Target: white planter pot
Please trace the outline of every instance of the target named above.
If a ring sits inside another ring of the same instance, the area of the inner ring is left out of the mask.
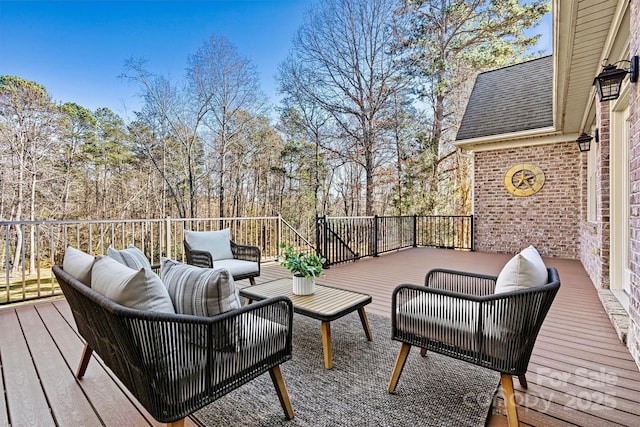
[[[304,277],[293,276],[293,295],[312,295],[315,291],[315,278],[308,279]]]

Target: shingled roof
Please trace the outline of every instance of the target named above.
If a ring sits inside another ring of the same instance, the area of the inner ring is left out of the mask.
[[[552,56],[546,56],[541,58],[494,70],[481,73],[478,75],[456,138],[457,141],[548,127],[553,126],[552,105],[553,65]]]

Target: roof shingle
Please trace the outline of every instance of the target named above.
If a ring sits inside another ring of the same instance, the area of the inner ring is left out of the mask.
[[[537,59],[481,73],[477,77],[461,124],[456,137],[457,141],[553,126],[552,96],[553,84],[553,65],[552,56],[545,56]]]

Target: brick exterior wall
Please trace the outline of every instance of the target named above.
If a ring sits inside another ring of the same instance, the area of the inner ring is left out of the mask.
[[[640,82],[630,84],[630,169],[631,212],[630,216],[631,228],[630,232],[631,238],[631,270],[630,323],[627,345],[636,362],[640,368]],[[638,1],[631,1],[630,6],[630,55],[640,55],[640,5]]]
[[[581,177],[585,176],[586,164],[579,151],[574,141],[474,153],[474,228],[475,250],[489,252],[515,253],[530,245],[534,245],[543,256],[578,259],[579,253],[580,223],[585,209],[583,181]],[[528,163],[541,167],[545,175],[545,184],[539,192],[529,197],[517,197],[507,193],[504,184],[504,175],[513,165]]]
[[[611,246],[610,233],[611,228],[610,219],[610,109],[609,102],[596,102],[597,116],[597,122],[596,126],[599,130],[600,136],[600,143],[592,142],[591,150],[595,150],[596,163],[595,170],[596,215],[594,219],[588,222],[582,222],[580,229],[580,259],[589,276],[597,288],[610,289],[610,250]],[[586,214],[581,219],[586,221]],[[585,187],[585,199],[587,191]]]

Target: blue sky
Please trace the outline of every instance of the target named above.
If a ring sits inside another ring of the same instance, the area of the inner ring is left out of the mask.
[[[264,92],[273,100],[277,100],[274,77],[279,63],[284,60],[290,48],[292,38],[302,22],[309,0],[109,1],[78,0],[56,1],[16,1],[0,0],[0,75],[13,75],[42,84],[56,102],[75,102],[91,110],[106,106],[125,118],[130,118],[140,105],[136,95],[137,88],[117,77],[122,73],[125,60],[132,57],[148,59],[147,68],[152,72],[178,79],[184,75],[188,55],[192,54],[213,34],[222,35],[237,47],[240,54],[248,58],[256,65],[261,77]],[[547,17],[536,31],[544,34],[539,47],[551,54],[551,19]]]
[[[177,79],[184,75],[188,55],[195,53],[205,40],[214,34],[223,35],[238,48],[240,54],[250,59],[258,68],[265,93],[271,97],[275,96],[274,78],[278,65],[286,56],[291,45],[291,40],[302,21],[307,7],[307,0],[164,1],[13,1],[0,0],[0,75],[14,75],[43,84],[56,102],[75,102],[91,110],[106,106],[125,117],[137,108],[136,87],[117,77],[122,73],[125,60],[132,57],[148,59],[147,67],[150,71]]]

